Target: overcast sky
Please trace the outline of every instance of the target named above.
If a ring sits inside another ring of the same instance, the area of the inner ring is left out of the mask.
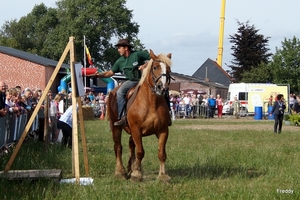
[[[153,0],[149,1],[143,0],[127,0],[127,8],[134,11],[133,21],[137,22],[140,26],[139,37],[147,49],[151,49],[156,53],[172,53],[173,66],[171,71],[187,75],[191,75],[209,58],[216,61],[218,51],[219,31],[222,0]],[[224,48],[223,53],[223,68],[227,70],[226,64],[230,65],[232,58],[230,49],[232,45],[229,41],[229,36],[237,33],[237,20],[243,23],[248,21],[258,29],[260,34],[270,38],[269,43],[270,52],[275,54],[275,47],[281,48],[281,43],[285,38],[290,39],[294,36],[300,38],[299,14],[300,0],[231,0],[227,0],[225,10]],[[55,7],[55,0],[0,0],[1,4],[0,9],[0,26],[7,20],[18,19],[32,11],[33,6],[42,2],[48,7]]]

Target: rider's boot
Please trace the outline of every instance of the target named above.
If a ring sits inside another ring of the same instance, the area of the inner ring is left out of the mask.
[[[124,126],[126,123],[126,116],[122,116],[124,117],[120,117],[122,118],[120,119],[114,123],[114,126]]]

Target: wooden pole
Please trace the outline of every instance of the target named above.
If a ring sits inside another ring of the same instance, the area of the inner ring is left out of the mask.
[[[45,150],[48,150],[49,148],[49,143],[50,141],[48,128],[49,126],[49,98],[47,95],[45,99],[44,103],[45,101],[44,108],[44,120],[45,118],[44,123],[44,142],[45,140],[44,144]],[[46,92],[48,95],[48,91],[43,91]]]
[[[90,175],[89,174],[89,169],[88,156],[86,142],[86,138],[84,126],[84,122],[82,108],[81,98],[79,97],[77,98],[79,113],[78,111],[79,117],[80,122],[79,120],[80,125],[82,144],[84,160],[85,172],[86,176]]]
[[[77,96],[76,92],[77,84],[76,86],[75,66],[75,56],[74,37],[70,37],[69,39],[70,43],[70,60],[71,78],[72,98],[72,124],[72,143],[73,167],[75,174],[75,179],[77,184],[78,184],[80,180],[79,167],[79,162],[78,143],[78,136],[77,117],[77,101],[76,96]]]

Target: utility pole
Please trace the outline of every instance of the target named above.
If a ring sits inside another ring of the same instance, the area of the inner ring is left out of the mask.
[[[221,10],[220,23],[219,40],[218,49],[218,53],[217,62],[220,67],[222,67],[223,48],[224,31],[225,15],[225,8],[226,0],[221,0],[222,2]]]

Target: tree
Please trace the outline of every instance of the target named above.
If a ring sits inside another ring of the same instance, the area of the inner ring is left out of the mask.
[[[232,65],[228,65],[231,69],[230,73],[236,83],[243,79],[243,73],[248,72],[255,68],[259,67],[263,63],[268,63],[268,59],[272,54],[267,52],[271,49],[267,48],[268,45],[269,37],[265,37],[257,32],[260,31],[254,27],[254,25],[250,26],[248,21],[245,23],[241,23],[237,20],[238,26],[238,33],[229,36],[230,42],[234,44],[231,48],[233,51],[232,56],[234,57],[232,62],[231,60]]]
[[[295,36],[291,39],[286,39],[285,37],[282,43],[282,47],[280,48],[276,48],[276,52],[272,58],[272,63],[271,61],[270,65],[273,70],[274,76],[274,80],[276,83],[289,84],[290,86],[290,91],[293,93],[298,93],[299,95],[300,89],[300,79],[299,81],[300,73],[300,41]]]
[[[7,21],[3,27],[2,25],[2,30],[0,34],[0,44],[12,47],[21,50],[29,52],[43,56],[47,56],[43,51],[43,47],[48,35],[55,27],[59,20],[56,17],[57,14],[55,9],[48,8],[43,4],[39,4],[41,5],[36,5],[33,9],[31,13],[26,16],[22,17],[19,21],[13,20],[11,22]]]
[[[242,77],[241,82],[252,83],[274,83],[274,77],[272,67],[269,63],[262,63],[257,67],[253,68],[249,71],[245,71],[242,73]]]
[[[139,43],[137,36],[139,29],[139,25],[132,21],[132,11],[127,9],[125,5],[126,0],[93,0],[89,1],[83,0],[62,0],[56,2],[57,8],[47,8],[44,4],[36,5],[33,9],[31,13],[17,21],[6,22],[0,33],[0,45],[11,46],[15,48],[55,60],[59,60],[63,51],[68,41],[70,36],[74,36],[75,40],[76,56],[79,61],[83,59],[83,38],[86,37],[86,42],[96,66],[103,68],[109,68],[119,56],[114,47],[114,42],[121,38],[126,37]]]

